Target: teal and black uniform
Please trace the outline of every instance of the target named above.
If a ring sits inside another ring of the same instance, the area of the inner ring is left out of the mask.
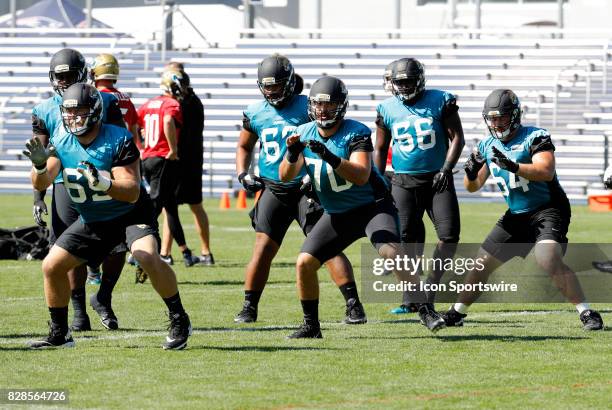
[[[56,93],[55,95],[41,102],[34,107],[32,111],[32,132],[45,144],[55,135],[64,130],[60,109],[63,97]],[[58,175],[53,186],[50,239],[51,243],[69,226],[77,219],[79,215],[72,202],[69,198],[63,183],[62,176]],[[103,111],[102,122],[125,127],[117,99],[114,95],[107,93],[101,93],[103,104]]]
[[[295,179],[289,182],[281,182],[279,174],[279,167],[287,151],[286,139],[289,135],[293,134],[297,127],[309,121],[307,109],[307,97],[302,95],[294,95],[283,107],[275,107],[265,100],[249,105],[243,114],[243,128],[248,131],[258,136],[260,144],[258,164],[259,176],[265,181],[265,188],[250,215],[255,231],[264,233],[280,245],[291,223],[296,220],[299,224],[306,235],[323,212],[316,199],[307,197],[300,189],[303,177],[307,174],[304,169]]]
[[[540,152],[555,150],[548,131],[537,127],[521,126],[511,140],[504,142],[490,135],[478,143],[478,150],[486,162],[492,178],[496,182],[508,205],[508,210],[497,223],[483,244],[483,249],[504,262],[514,256],[525,256],[536,242],[548,239],[561,243],[567,243],[567,233],[571,216],[571,209],[568,199],[557,178],[556,173],[551,181],[531,181],[501,168],[491,161],[493,154],[492,148],[495,147],[507,157],[517,163],[531,164],[533,156]],[[503,247],[507,243],[524,244]]]
[[[414,103],[408,104],[395,96],[388,98],[378,105],[376,125],[391,137],[392,151],[392,162],[394,175],[392,179],[392,195],[399,212],[402,242],[409,242],[425,243],[425,229],[422,219],[425,211],[434,224],[438,238],[443,242],[454,243],[459,242],[460,226],[460,218],[458,202],[453,181],[451,180],[447,189],[440,193],[432,189],[433,178],[442,168],[445,162],[449,144],[449,140],[444,124],[444,119],[447,115],[456,113],[458,109],[455,96],[447,92],[426,88]]]
[[[384,179],[372,162],[369,180],[365,185],[357,185],[345,180],[326,162],[306,147],[302,153],[304,160],[304,167],[313,182],[313,186],[320,200],[325,212],[308,235],[300,252],[308,253],[323,263],[341,252],[359,238],[367,236],[377,249],[387,243],[399,243],[397,212],[388,193],[388,188]],[[301,135],[300,140],[305,144],[313,140],[321,142],[335,155],[348,161],[353,152],[373,152],[370,129],[362,123],[349,119],[344,119],[335,134],[328,138],[324,138],[319,134],[316,121],[298,127],[295,133]]]
[[[72,254],[89,262],[101,262],[115,246],[127,240],[129,247],[134,241],[147,235],[157,235],[157,224],[153,216],[152,203],[142,186],[139,199],[135,204],[114,199],[90,185],[87,179],[77,171],[81,161],[87,161],[93,164],[101,174],[109,176],[114,167],[132,164],[139,159],[139,152],[128,129],[102,124],[97,136],[89,146],[83,146],[73,134],[66,132],[63,128],[51,138],[51,142],[56,148],[57,156],[61,163],[60,174],[69,196],[80,217],[65,230],[57,239],[56,244]]]

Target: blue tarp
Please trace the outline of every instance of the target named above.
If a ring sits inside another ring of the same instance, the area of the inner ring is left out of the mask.
[[[26,9],[17,16],[17,28],[86,28],[86,15],[83,10],[68,0],[43,0]],[[111,28],[111,27],[97,20],[92,19],[91,28]],[[11,20],[0,23],[0,27],[11,27]]]

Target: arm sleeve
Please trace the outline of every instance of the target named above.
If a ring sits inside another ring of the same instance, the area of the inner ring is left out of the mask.
[[[551,140],[550,134],[543,134],[535,137],[530,146],[530,156],[532,156],[539,152],[548,151],[555,151],[555,147]]]
[[[106,113],[106,123],[124,128],[125,128],[125,123],[117,100],[116,99],[108,103],[109,104],[107,108],[108,110]]]
[[[113,159],[112,167],[120,166],[124,166],[132,163],[138,159],[140,154],[138,149],[131,136],[127,136],[123,141],[118,148],[116,153]]]
[[[376,125],[380,128],[389,131],[389,130],[385,124],[383,116],[381,115],[379,111],[377,111],[377,117],[375,121]]]
[[[370,135],[360,135],[353,138],[349,145],[349,155],[354,152],[373,152],[373,145],[371,140]]]
[[[252,133],[255,133],[251,127],[251,123],[250,118],[245,114],[247,113],[243,113],[242,126],[244,129]]]
[[[458,112],[459,108],[457,104],[456,98],[450,94],[448,95],[453,98],[446,99],[443,106],[442,107],[442,118],[445,118],[457,112]]]

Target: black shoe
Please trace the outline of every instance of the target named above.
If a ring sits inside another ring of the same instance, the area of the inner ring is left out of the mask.
[[[118,320],[116,316],[113,311],[110,303],[106,304],[101,303],[98,299],[96,294],[91,295],[90,300],[90,305],[96,312],[99,316],[102,324],[106,329],[111,330],[118,330]]]
[[[41,340],[27,342],[30,349],[35,349],[64,348],[70,347],[74,347],[75,343],[73,339],[71,334],[70,329],[62,329],[58,326],[49,321],[48,323],[49,327],[49,335],[45,338]]]
[[[199,258],[200,265],[201,264],[207,266],[211,266],[215,264],[214,258],[212,253],[211,253],[204,255],[203,253]]]
[[[288,336],[287,335],[287,339],[312,338],[321,339],[322,335],[319,322],[308,322],[304,321],[300,327],[292,334]]]
[[[347,301],[346,308],[346,317],[343,323],[350,324],[363,324],[367,323],[367,319],[362,303],[356,299],[352,298]]]
[[[257,308],[251,305],[250,301],[244,301],[243,307],[241,311],[235,316],[234,321],[236,323],[252,323],[257,321]]]
[[[86,312],[82,314],[76,315],[75,316],[72,323],[70,327],[72,331],[88,331],[92,330],[89,317]]]
[[[181,314],[175,313],[170,313],[169,315],[170,323],[168,327],[169,333],[166,338],[166,342],[162,346],[164,350],[182,350],[186,348],[188,339],[192,334],[192,328],[189,317],[186,313]]]
[[[137,265],[135,273],[135,283],[137,284],[141,284],[145,283],[148,277],[148,274],[143,270],[141,266]]]
[[[458,312],[452,306],[449,310],[441,315],[443,319],[448,327],[460,327],[464,325],[463,320],[468,314],[462,314]]]
[[[594,310],[589,309],[584,311],[580,315],[580,320],[582,321],[584,330],[594,331],[595,330],[600,330],[604,328],[603,320],[601,316],[598,312]]]
[[[171,266],[175,264],[174,263],[172,255],[160,255],[160,258],[167,264]]]
[[[185,252],[184,251],[183,256],[184,263],[186,267],[190,267],[200,262],[200,258],[194,255],[190,252]]]
[[[603,262],[593,261],[592,264],[595,268],[602,272],[608,273],[612,273],[612,261],[607,261]]]
[[[446,327],[445,321],[438,312],[436,312],[432,305],[428,303],[424,303],[419,306],[418,313],[422,324],[434,333]]]

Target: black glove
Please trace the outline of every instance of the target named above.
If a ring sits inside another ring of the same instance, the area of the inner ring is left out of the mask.
[[[242,184],[245,190],[252,193],[256,193],[264,188],[264,181],[258,176],[244,172],[242,172],[238,177],[239,182]]]
[[[512,173],[516,173],[519,169],[519,165],[515,162],[510,159],[503,153],[498,149],[494,146],[492,148],[493,154],[493,158],[490,160],[501,168]]]
[[[48,215],[48,210],[44,200],[37,198],[34,200],[33,207],[33,213],[34,219],[37,225],[43,227],[47,225],[45,221],[42,218],[42,214]]]
[[[287,147],[286,160],[287,158],[288,162],[293,163],[297,162],[299,155],[305,148],[305,144],[299,140],[298,141],[291,145]]]
[[[341,158],[332,153],[324,144],[318,141],[314,140],[308,140],[308,146],[311,151],[319,156],[323,160],[329,164],[335,170],[341,163]]]
[[[300,188],[299,189],[302,194],[308,198],[313,199],[318,201],[318,197],[315,191],[315,189],[311,179],[309,175],[305,175],[302,179]]]
[[[486,162],[486,161],[482,156],[479,151],[476,151],[471,153],[471,154],[464,164],[464,170],[468,180],[472,181],[476,179],[480,170]]]
[[[453,177],[453,172],[451,168],[445,166],[434,176],[433,181],[432,188],[435,192],[440,193],[444,192],[448,188]]]

